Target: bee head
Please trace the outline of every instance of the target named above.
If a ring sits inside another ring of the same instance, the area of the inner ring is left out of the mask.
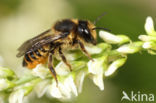
[[[94,45],[96,45],[96,31],[92,28],[95,28],[94,24],[89,21],[87,21],[79,20],[78,23],[77,32],[80,38],[84,40],[85,42],[90,43]]]

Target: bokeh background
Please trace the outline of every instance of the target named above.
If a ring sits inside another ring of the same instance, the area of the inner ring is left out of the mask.
[[[145,34],[144,27],[145,20],[147,16],[152,16],[156,23],[156,0],[0,0],[0,56],[2,56],[4,60],[4,66],[8,67],[15,70],[18,75],[25,70],[20,68],[21,63],[21,59],[16,58],[17,48],[26,40],[38,34],[51,27],[54,22],[63,18],[70,18],[87,19],[93,21],[100,15],[105,12],[106,14],[97,24],[97,26],[105,27],[110,29],[112,33],[119,34],[124,34],[129,36],[134,41],[138,40],[138,35]],[[71,103],[121,103],[122,92],[123,90],[129,93],[133,90],[136,94],[139,91],[147,94],[152,93],[156,95],[156,56],[150,55],[145,52],[134,54],[128,56],[128,60],[124,66],[122,67],[112,76],[104,79],[105,86],[105,90],[101,91],[93,84],[91,80],[86,78],[84,84],[83,88],[83,92],[75,99]],[[29,98],[30,99],[29,103],[60,103],[60,101],[53,99],[48,98],[45,96],[39,99],[35,96]],[[129,103],[131,102],[123,101],[123,103]]]

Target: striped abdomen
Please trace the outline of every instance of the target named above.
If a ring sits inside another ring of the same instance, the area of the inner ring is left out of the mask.
[[[23,63],[23,67],[24,66],[28,68],[31,69],[35,68],[38,64],[43,64],[47,61],[48,55],[48,48],[47,47],[43,47],[41,48],[37,49],[39,50],[31,51],[31,50],[26,53],[24,57]]]

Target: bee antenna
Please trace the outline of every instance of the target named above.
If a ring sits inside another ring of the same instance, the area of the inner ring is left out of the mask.
[[[95,25],[97,22],[98,21],[107,13],[105,11],[104,13],[96,18],[93,23]]]
[[[92,28],[92,30],[100,29],[103,30],[110,32],[111,32],[111,30],[103,27],[94,27],[96,28]]]

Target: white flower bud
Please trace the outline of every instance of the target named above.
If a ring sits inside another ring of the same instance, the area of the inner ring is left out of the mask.
[[[151,49],[156,50],[156,43],[151,41],[147,42],[146,41],[143,45],[143,48],[147,49]]]
[[[6,79],[0,79],[0,91],[1,91],[9,87],[9,85]]]
[[[143,44],[143,48],[148,49],[152,47],[152,46],[151,42],[146,42]]]
[[[145,23],[145,29],[148,35],[155,35],[156,37],[156,33],[154,29],[154,25],[152,17],[148,16]]]
[[[10,69],[2,67],[0,67],[0,78],[15,77],[13,76],[15,76],[14,72]]]
[[[121,38],[119,38],[115,35],[105,31],[100,31],[99,34],[100,37],[105,41],[109,43],[115,44],[120,42],[121,40]]]
[[[156,55],[156,51],[154,51],[149,49],[147,50],[149,54],[154,55]]]
[[[130,41],[130,40],[127,36],[123,35],[115,35],[105,31],[101,31],[100,30],[99,35],[105,42],[113,44],[122,44]]]
[[[131,44],[127,44],[123,45],[117,49],[118,52],[126,54],[130,54],[138,52],[140,50],[143,43],[141,42],[135,42]]]
[[[118,52],[123,53],[133,53],[137,51],[135,48],[131,47],[128,45],[124,45],[120,47],[117,49]]]
[[[156,37],[154,36],[144,35],[140,35],[138,38],[143,41],[156,41]]]
[[[106,75],[104,76],[110,76],[111,75],[120,67],[126,62],[126,58],[122,58],[120,59],[115,60],[111,65],[110,63],[110,65],[107,70],[106,70],[104,74]]]
[[[6,79],[0,79],[0,91],[7,89],[14,86],[15,84]]]
[[[88,52],[90,54],[97,54],[103,51],[101,50],[103,49],[96,47],[98,46],[85,46],[85,48]]]

